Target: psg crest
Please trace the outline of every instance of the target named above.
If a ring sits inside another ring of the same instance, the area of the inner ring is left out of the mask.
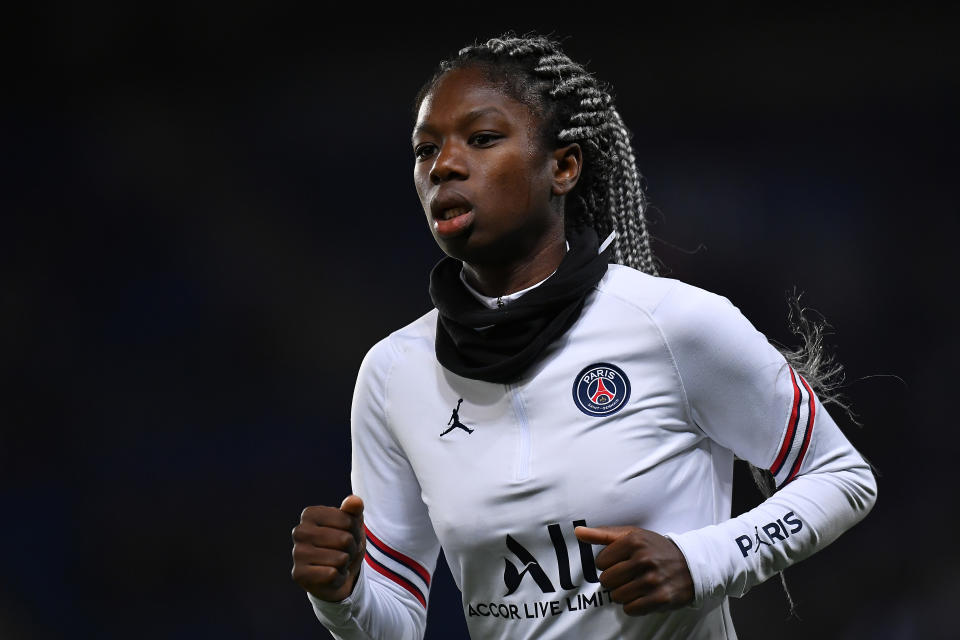
[[[622,370],[617,366],[607,363],[597,363],[590,365],[582,370],[574,381],[573,388],[573,394],[574,402],[581,411],[587,415],[600,417],[614,414],[622,408],[628,400],[630,395],[630,382]]]

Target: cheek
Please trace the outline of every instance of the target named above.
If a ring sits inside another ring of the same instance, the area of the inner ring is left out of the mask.
[[[548,210],[551,190],[549,172],[544,170],[542,166],[536,165],[528,159],[505,177],[509,183],[507,187],[513,205],[529,214],[538,214]]]
[[[488,175],[487,183],[491,186],[496,198],[504,207],[518,211],[528,211],[535,203],[536,196],[540,189],[540,176],[532,170],[526,159],[517,158],[515,162],[505,163],[501,169]]]
[[[428,185],[423,181],[428,179],[425,172],[421,168],[419,165],[413,171],[414,184],[418,197],[425,211],[427,210],[427,204],[425,201],[425,195],[428,189]]]

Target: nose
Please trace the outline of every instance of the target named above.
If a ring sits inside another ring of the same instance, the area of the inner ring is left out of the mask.
[[[430,171],[430,180],[435,186],[449,180],[460,179],[465,179],[469,174],[463,152],[455,143],[447,142],[438,152]]]

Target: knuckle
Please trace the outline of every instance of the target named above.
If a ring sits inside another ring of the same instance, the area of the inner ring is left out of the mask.
[[[328,566],[319,567],[317,573],[322,576],[321,583],[326,586],[336,587],[343,583],[344,577],[336,568]]]
[[[645,550],[639,550],[631,556],[630,561],[631,567],[634,572],[638,574],[643,573],[647,573],[655,568],[655,564],[648,554]]]
[[[644,557],[635,555],[630,557],[625,563],[625,564],[629,570],[631,576],[638,577],[644,576],[646,572],[646,565]]]
[[[296,563],[291,570],[291,576],[293,580],[299,584],[302,584],[304,581],[304,568]]]
[[[340,549],[352,551],[356,549],[356,541],[353,535],[348,532],[341,531],[338,536],[338,545]]]

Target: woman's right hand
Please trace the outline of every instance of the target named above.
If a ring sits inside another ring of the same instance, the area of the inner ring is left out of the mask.
[[[318,599],[331,602],[339,602],[351,594],[359,573],[365,552],[366,539],[363,522],[363,502],[358,496],[349,495],[338,508],[325,506],[310,506],[303,510],[299,524],[291,531],[294,543],[292,578],[303,588]]]

